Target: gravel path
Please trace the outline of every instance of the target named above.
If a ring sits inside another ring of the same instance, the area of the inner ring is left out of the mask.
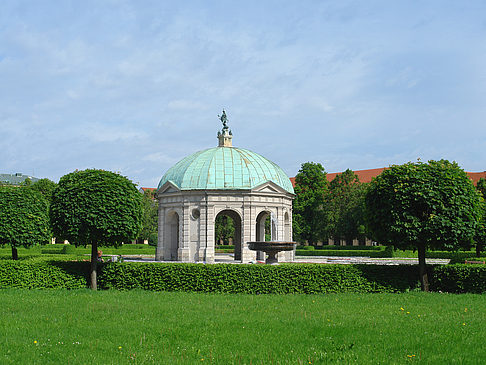
[[[334,264],[363,264],[386,265],[418,265],[418,258],[381,258],[359,257],[345,257],[323,256],[297,256],[294,262],[297,263],[311,263]],[[131,262],[156,262],[152,256],[124,256],[124,261]],[[237,264],[231,254],[216,254],[215,263],[228,263]],[[427,264],[448,264],[450,260],[448,259],[431,259],[427,258],[426,260]]]

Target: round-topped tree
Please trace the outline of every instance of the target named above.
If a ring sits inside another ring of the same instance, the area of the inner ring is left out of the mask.
[[[264,229],[265,219],[271,215],[276,239],[292,241],[291,229],[292,203],[294,192],[290,179],[278,165],[257,153],[245,149],[232,146],[232,134],[227,125],[227,117],[225,111],[220,117],[223,127],[218,134],[219,145],[187,156],[168,170],[161,179],[157,191],[157,197],[159,201],[159,237],[156,258],[160,260],[189,261],[214,261],[215,221],[218,215],[226,215],[233,219],[235,226],[234,244],[235,248],[235,259],[245,261],[255,260],[255,253],[249,250],[246,241],[264,241],[265,234]],[[294,256],[290,254],[280,260],[288,260]]]

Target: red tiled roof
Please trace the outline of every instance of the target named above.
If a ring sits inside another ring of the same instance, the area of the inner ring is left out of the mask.
[[[370,182],[375,177],[381,174],[386,168],[375,168],[377,169],[359,170],[353,171],[358,177],[361,182],[366,183]],[[482,172],[466,172],[475,185],[476,185],[480,178],[486,178],[486,171]],[[329,182],[333,180],[337,175],[343,172],[338,172],[336,173],[329,173],[325,176]],[[290,180],[295,188],[295,177],[291,177]]]
[[[475,186],[481,178],[482,178],[486,179],[486,171],[482,172],[467,172],[467,173],[473,182]]]
[[[152,191],[156,190],[156,188],[142,187],[140,188],[143,192],[148,191]]]

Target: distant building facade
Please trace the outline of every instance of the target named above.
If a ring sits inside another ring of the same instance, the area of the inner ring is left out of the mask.
[[[21,173],[16,173],[14,174],[0,174],[0,184],[17,185],[21,185],[25,180],[30,179],[32,183],[39,181],[40,179],[29,175],[25,175]]]

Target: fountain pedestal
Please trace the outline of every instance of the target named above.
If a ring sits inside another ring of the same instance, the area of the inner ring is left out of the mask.
[[[256,241],[252,242],[248,242],[249,249],[257,251],[262,251],[269,255],[264,263],[272,265],[278,264],[278,260],[277,256],[278,252],[285,251],[289,251],[293,250],[296,244],[295,242],[277,241]]]

